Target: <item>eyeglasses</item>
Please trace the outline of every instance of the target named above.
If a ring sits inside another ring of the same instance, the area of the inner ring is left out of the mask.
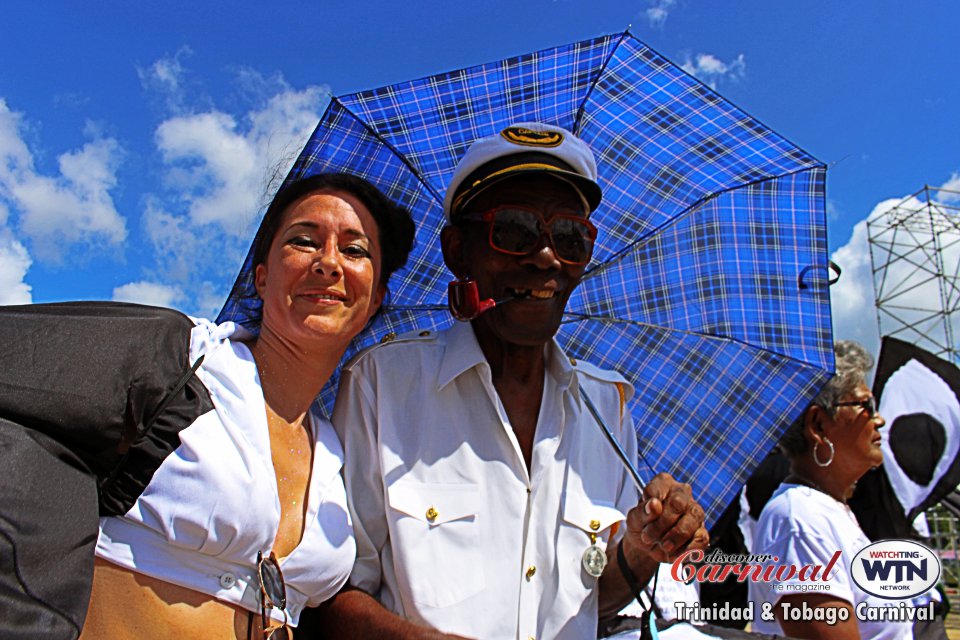
[[[489,224],[489,243],[494,250],[511,255],[528,255],[537,249],[541,237],[546,234],[552,249],[561,262],[573,265],[584,265],[589,262],[598,230],[588,219],[574,213],[557,213],[545,221],[536,209],[513,205],[496,207],[481,214],[464,213],[462,217],[469,220],[479,220]]]
[[[269,640],[275,637],[283,637],[287,640],[291,640],[291,634],[288,624],[288,618],[285,610],[286,604],[285,586],[281,570],[275,553],[271,552],[268,557],[264,557],[262,552],[258,550],[257,561],[257,568],[260,584],[261,617],[264,640]],[[283,613],[283,623],[275,621],[269,616],[270,609],[277,609]],[[276,634],[281,630],[283,634]]]
[[[845,406],[860,407],[861,411],[866,411],[869,417],[873,418],[877,416],[877,407],[875,397],[872,396],[864,400],[840,402],[834,403],[833,407],[841,407]]]

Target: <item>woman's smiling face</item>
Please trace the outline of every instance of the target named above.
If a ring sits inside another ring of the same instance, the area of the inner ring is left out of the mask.
[[[380,282],[381,258],[378,228],[373,216],[359,200],[347,192],[332,190],[307,194],[292,203],[284,213],[265,260],[255,271],[256,289],[263,302],[263,329],[291,341],[315,339],[319,336],[327,336],[345,344],[361,331],[380,306],[386,289]]]

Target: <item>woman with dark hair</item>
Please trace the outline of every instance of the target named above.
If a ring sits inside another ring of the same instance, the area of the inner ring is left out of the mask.
[[[304,607],[319,605],[346,584],[356,552],[341,475],[342,449],[330,423],[318,413],[314,400],[337,366],[347,346],[377,312],[385,296],[390,275],[404,264],[413,242],[414,225],[409,216],[366,181],[346,174],[307,177],[284,188],[268,208],[254,243],[251,287],[255,290],[256,333],[231,322],[218,325],[197,320],[190,337],[190,363],[204,358],[196,373],[209,397],[205,412],[180,432],[177,450],[165,458],[133,506],[121,516],[101,518],[92,595],[82,638],[259,638],[288,636]]]
[[[755,530],[751,553],[777,556],[777,565],[818,566],[829,572],[828,591],[809,592],[810,580],[804,582],[797,577],[783,581],[750,581],[750,601],[771,604],[777,621],[766,621],[757,614],[752,631],[783,634],[797,638],[828,638],[836,640],[912,638],[910,623],[859,620],[854,609],[863,602],[872,607],[896,605],[864,592],[853,581],[848,568],[855,554],[870,543],[846,502],[862,475],[883,463],[880,429],[886,424],[865,381],[874,359],[860,344],[850,341],[838,341],[835,345],[836,374],[782,436],[779,446],[790,460],[790,473],[763,509]],[[824,609],[817,615],[792,617],[784,615],[784,607],[800,610]],[[840,559],[834,560],[835,553],[841,552]]]

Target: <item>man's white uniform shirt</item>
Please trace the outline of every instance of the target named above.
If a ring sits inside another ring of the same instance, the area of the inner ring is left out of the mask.
[[[501,401],[492,384],[491,372],[469,324],[458,324],[444,332],[404,337],[366,350],[344,367],[333,422],[345,446],[345,478],[358,551],[350,583],[378,597],[388,609],[441,630],[481,638],[596,638],[599,581],[584,569],[581,558],[593,539],[602,548],[622,535],[624,514],[638,502],[638,493],[582,400],[578,384],[585,390],[632,460],[636,459],[637,441],[628,409],[622,409],[621,388],[627,396],[632,390],[621,375],[568,359],[554,341],[546,345],[545,383],[529,472]]]

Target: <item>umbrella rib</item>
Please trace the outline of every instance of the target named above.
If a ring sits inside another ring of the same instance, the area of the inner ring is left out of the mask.
[[[631,320],[609,316],[603,316],[568,312],[564,312],[563,324],[582,321],[586,320],[597,321],[608,324],[625,324],[642,327],[647,327],[699,337],[712,338],[726,341],[741,342],[746,346],[756,347],[753,345],[731,338],[706,334],[701,332],[671,328],[657,324],[635,320]]]
[[[788,355],[736,338],[728,336],[713,335],[701,332],[667,327],[663,325],[634,320],[630,320],[608,316],[604,316],[564,312],[564,319],[560,323],[565,324],[587,320],[596,321],[608,324],[626,324],[641,327],[648,327],[653,329],[686,335],[711,340],[716,340],[740,345],[756,351],[769,353],[779,358],[783,358],[808,367],[811,363],[792,356]]]
[[[589,411],[624,467],[629,473],[638,491],[642,494],[645,488],[645,484],[635,466],[628,456],[619,442],[610,430],[584,388],[578,384],[579,391]],[[650,467],[649,462],[646,466]]]
[[[426,180],[408,159],[405,155],[400,153],[396,148],[375,130],[364,120],[341,102],[337,96],[331,99],[336,102],[342,109],[352,117],[378,141],[388,148],[411,172],[417,179],[434,197],[437,203],[442,203],[443,199],[436,190]]]
[[[578,131],[584,111],[586,105],[589,101],[593,91],[619,47],[630,33],[628,29],[620,34],[620,38],[612,48],[608,56],[599,69],[595,80],[591,83],[587,92],[579,106],[574,121],[576,130]]]
[[[609,258],[584,274],[583,280],[593,277],[612,265],[616,264],[636,247],[642,244],[648,239],[662,232],[665,228],[670,226],[687,216],[696,208],[707,202],[728,192],[772,180],[779,179],[811,170],[817,168],[823,168],[824,164],[820,163],[815,165],[805,167],[789,172],[773,176],[766,177],[742,184],[734,185],[712,193],[695,201],[679,214],[668,220],[659,226],[651,229],[645,234],[626,246]]]

